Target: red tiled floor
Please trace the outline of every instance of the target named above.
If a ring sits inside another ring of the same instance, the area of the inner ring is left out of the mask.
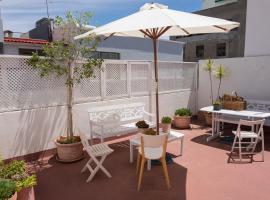
[[[116,151],[106,159],[104,166],[109,170],[113,177],[109,179],[100,171],[90,184],[85,182],[89,174],[86,171],[83,175],[79,172],[88,159],[85,159],[79,162],[70,164],[64,164],[57,162],[53,157],[48,160],[44,159],[43,165],[37,174],[38,178],[38,184],[35,189],[36,200],[52,200],[56,199],[73,200],[78,199],[105,200],[109,199],[116,200],[139,199],[148,200],[211,200],[266,200],[270,199],[270,137],[266,134],[266,141],[267,145],[265,155],[265,162],[257,162],[241,164],[227,163],[227,153],[230,149],[230,145],[221,143],[217,140],[206,143],[206,134],[211,129],[194,126],[192,130],[178,130],[185,134],[184,148],[184,152],[183,156],[174,158],[174,163],[167,166],[168,167],[172,188],[167,191],[162,172],[161,166],[153,166],[151,171],[145,171],[143,179],[141,192],[136,190],[137,179],[135,173],[135,164],[129,164],[129,150],[127,138],[122,138],[116,141],[112,141],[111,147]],[[179,141],[168,144],[168,152],[178,156],[179,153]],[[257,155],[254,159],[259,160],[261,155]]]

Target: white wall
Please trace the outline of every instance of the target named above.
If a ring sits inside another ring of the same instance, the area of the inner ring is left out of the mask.
[[[248,0],[247,5],[247,13],[246,28],[245,49],[245,56],[255,56],[270,55],[270,41],[269,37],[270,33],[270,27],[269,22],[270,16],[269,11],[270,5],[270,1],[268,0],[261,0],[257,1],[253,0]]]
[[[0,153],[3,159],[5,159],[53,148],[54,148],[54,139],[60,135],[65,133],[66,121],[66,108],[63,106],[56,106],[58,107],[43,108],[20,111],[0,113]],[[135,102],[145,102],[147,111],[154,113],[155,111],[154,96],[151,101],[150,96],[142,96],[140,97],[124,98],[115,100],[85,103],[83,104],[78,104],[74,106],[74,115],[75,129],[76,131],[80,130],[89,135],[89,124],[87,116],[87,109],[94,106],[120,104]],[[166,93],[160,95],[160,115],[162,116],[167,115],[172,116],[176,108],[183,107],[190,107],[194,113],[196,108],[195,103],[195,93],[189,90],[184,90],[182,91]]]
[[[246,57],[238,58],[218,59],[214,60],[215,65],[221,64],[225,66],[228,74],[226,78],[223,80],[221,88],[221,95],[225,93],[230,93],[234,90],[239,94],[237,95],[242,96],[247,99],[252,99],[266,101],[270,101],[270,91],[269,87],[270,81],[270,56],[263,56],[259,57]],[[199,62],[199,75],[198,98],[198,107],[201,108],[207,106],[211,104],[210,97],[210,83],[208,73],[203,70],[206,61],[204,60]],[[214,77],[214,93],[216,96],[217,92],[218,80]]]

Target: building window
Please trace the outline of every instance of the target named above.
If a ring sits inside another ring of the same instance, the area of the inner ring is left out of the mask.
[[[94,51],[96,52],[91,52],[91,57],[97,59],[109,59],[120,60],[120,53],[114,52],[108,52]]]
[[[217,44],[216,53],[217,57],[222,57],[226,56],[226,43],[219,43]]]
[[[29,49],[19,48],[19,55],[26,55],[31,56],[34,52],[39,53],[37,54],[41,56],[44,55],[42,50],[40,49]]]
[[[196,46],[196,57],[199,58],[203,58],[204,56],[204,46],[202,45],[198,45],[200,46]]]

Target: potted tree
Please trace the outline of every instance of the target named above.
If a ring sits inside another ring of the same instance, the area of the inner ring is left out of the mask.
[[[174,122],[174,126],[178,128],[184,129],[186,128],[190,128],[191,119],[192,113],[189,109],[185,108],[180,108],[175,111]]]
[[[168,116],[164,116],[162,119],[162,129],[164,133],[169,133],[171,129],[171,125],[172,119]]]
[[[21,199],[29,199],[29,197],[33,191],[33,185],[34,187],[37,183],[36,179],[36,175],[30,173],[25,162],[23,161],[14,160],[8,164],[4,165],[3,162],[0,167],[0,174],[1,184],[5,186],[5,189],[2,188],[4,190],[9,194],[12,192],[12,194],[14,194],[13,198],[20,200]],[[15,185],[15,193],[13,190],[13,182]],[[0,194],[2,194],[1,191]],[[1,189],[1,185],[0,188]]]
[[[78,41],[74,40],[74,37],[85,32],[85,27],[89,22],[91,15],[89,12],[74,16],[71,12],[67,12],[65,18],[56,17],[54,24],[58,34],[58,40],[51,42],[43,47],[43,52],[44,56],[42,57],[35,53],[31,57],[28,62],[35,69],[39,71],[41,77],[53,75],[57,77],[65,77],[65,85],[67,89],[67,127],[65,136],[61,136],[55,140],[55,142],[57,149],[57,159],[64,162],[72,162],[81,159],[83,156],[83,148],[79,136],[74,136],[73,123],[73,114],[72,110],[73,106],[73,90],[74,84],[84,78],[89,78],[94,76],[94,69],[101,66],[103,60],[92,58],[93,53],[96,49],[99,39],[94,36],[82,39]]]

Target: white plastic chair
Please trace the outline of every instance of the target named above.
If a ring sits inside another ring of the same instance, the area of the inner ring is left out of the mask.
[[[87,168],[90,172],[90,175],[86,182],[90,182],[98,171],[100,169],[110,178],[112,177],[110,173],[105,169],[103,165],[102,165],[107,156],[113,152],[113,148],[112,150],[106,143],[101,143],[93,145],[89,145],[89,143],[86,137],[82,132],[80,135],[80,136],[84,149],[88,154],[90,157],[89,161],[86,164],[81,171],[82,174]],[[93,168],[91,165],[92,162],[94,162],[96,166],[96,167]],[[96,159],[101,156],[100,160]]]
[[[141,134],[141,145],[138,150],[137,164],[136,171],[137,175],[139,171],[139,176],[137,189],[138,191],[140,190],[143,173],[144,169],[144,165],[147,160],[154,160],[158,159],[161,161],[165,177],[166,183],[168,190],[170,187],[170,182],[165,158],[166,154],[167,141],[168,135],[166,134],[159,135],[153,136]]]
[[[241,160],[242,162],[243,155],[251,155],[252,160],[253,158],[254,152],[258,142],[261,141],[262,143],[262,152],[261,150],[262,157],[262,161],[264,161],[264,134],[263,127],[265,120],[258,120],[254,121],[240,120],[236,131],[232,131],[235,136],[233,144],[231,150],[229,158],[229,161],[231,157],[232,157],[234,150],[238,149],[240,162]],[[251,128],[251,131],[245,131],[241,130],[242,125],[243,126],[247,126]],[[247,152],[242,152],[245,148]],[[245,141],[242,140],[245,139]]]

